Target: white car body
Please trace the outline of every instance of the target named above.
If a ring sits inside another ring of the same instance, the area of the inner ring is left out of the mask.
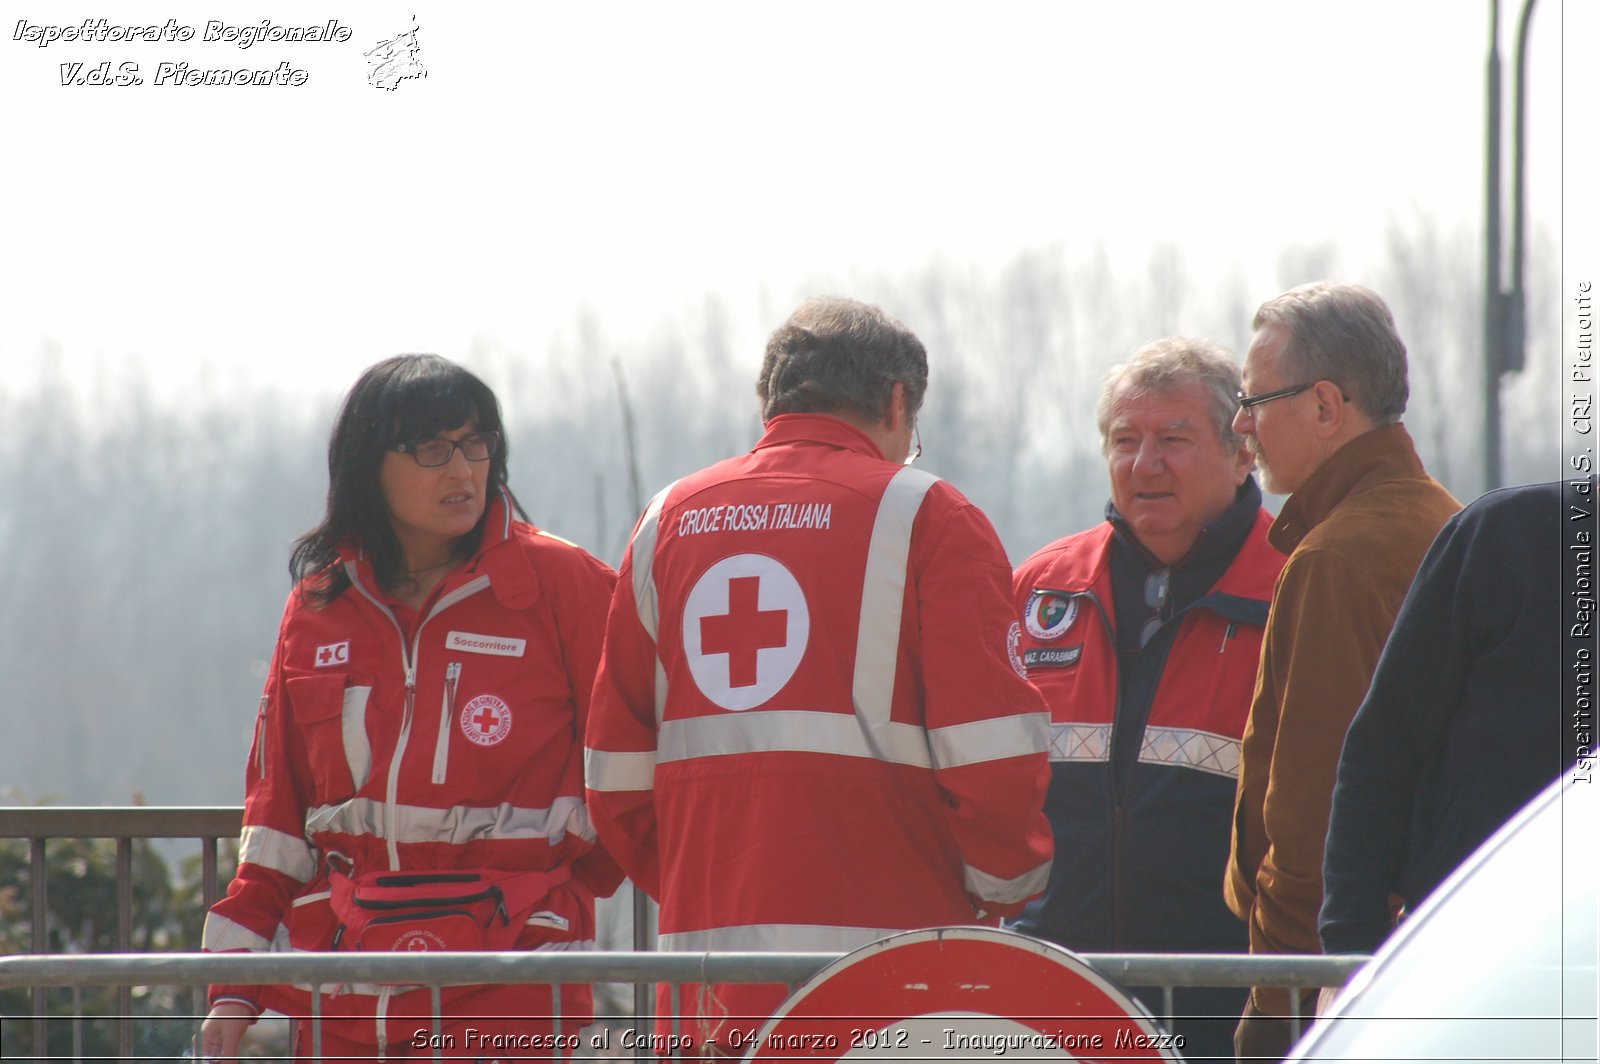
[[[1600,1043],[1597,1015],[1597,913],[1600,909],[1596,851],[1600,844],[1600,788],[1591,771],[1572,771],[1537,797],[1454,872],[1391,937],[1300,1042],[1287,1061],[1595,1061]]]

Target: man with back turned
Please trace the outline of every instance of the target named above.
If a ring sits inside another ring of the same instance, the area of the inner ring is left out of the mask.
[[[598,832],[633,881],[660,901],[660,945],[666,951],[848,951],[902,929],[996,921],[1044,889],[1052,844],[1044,814],[1046,718],[1038,695],[1013,663],[1008,561],[988,520],[952,486],[907,464],[920,450],[915,424],[927,383],[927,353],[912,332],[877,308],[843,299],[814,299],[802,305],[769,339],[757,387],[766,432],[752,450],[670,484],[647,506],[623,562],[587,734],[588,796]],[[702,1045],[729,1051],[783,999],[783,986],[690,987],[682,997],[686,1030]]]

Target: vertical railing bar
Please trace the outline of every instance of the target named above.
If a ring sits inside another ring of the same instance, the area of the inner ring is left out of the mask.
[[[119,952],[130,954],[132,937],[132,897],[133,893],[132,842],[131,838],[117,838],[116,843],[117,887],[117,944]],[[119,986],[117,990],[117,1006],[119,1014],[117,1024],[117,1042],[120,1055],[125,1059],[132,1057],[132,1000],[131,987]]]
[[[47,874],[45,836],[32,836],[30,840],[30,869],[32,902],[30,939],[32,950],[36,955],[46,953],[48,933]],[[48,1058],[47,993],[45,987],[35,987],[32,992],[33,1012],[34,1050],[40,1059]]]
[[[636,1060],[645,1060],[649,1054],[642,1024],[649,1022],[646,1018],[654,1013],[655,986],[651,982],[634,983],[634,1055]],[[632,894],[632,929],[633,949],[637,952],[647,952],[650,947],[650,914],[648,897],[638,885],[630,883]]]
[[[554,981],[551,985],[552,994],[553,1048],[553,1060],[557,1061],[561,1060],[562,1008],[562,984]]]
[[[215,838],[205,837],[200,840],[202,853],[202,904],[207,912],[219,898],[218,889],[218,843]]]
[[[1175,991],[1173,986],[1165,983],[1162,987],[1163,1015],[1163,1022],[1166,1029],[1169,1033],[1174,1029],[1175,1021]]]
[[[195,985],[190,988],[191,1012],[190,1024],[191,1028],[191,1042],[194,1058],[201,1059],[201,1025],[208,1011],[209,989],[203,985]]]
[[[322,1033],[321,1010],[321,995],[320,984],[313,984],[311,988],[312,1057],[313,1064],[322,1064]]]
[[[434,1036],[433,1045],[433,1059],[442,1060],[443,1035],[442,1024],[443,1020],[442,1009],[442,986],[438,984],[430,984],[430,1001],[432,1014],[432,1028]]]
[[[82,1020],[82,987],[75,985],[73,989],[73,1021],[72,1032],[73,1060],[85,1060],[83,1045]]]
[[[669,1001],[671,1011],[670,1032],[672,1036],[672,1058],[676,1060],[682,1060],[681,1033],[682,1001],[682,984],[678,982],[672,982]],[[702,996],[704,991],[702,986],[701,992]]]

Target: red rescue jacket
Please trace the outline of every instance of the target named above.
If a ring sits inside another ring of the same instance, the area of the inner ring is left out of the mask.
[[[585,551],[513,519],[504,497],[491,501],[482,547],[441,582],[409,627],[376,585],[369,562],[353,547],[340,560],[353,585],[323,609],[311,606],[299,587],[290,596],[261,703],[248,765],[240,864],[227,894],[208,914],[203,938],[206,950],[329,949],[340,926],[329,904],[329,875],[474,869],[545,871],[570,867],[571,876],[536,906],[516,940],[516,948],[593,948],[593,898],[613,892],[622,875],[596,841],[584,800],[580,749],[614,573]],[[407,1009],[396,988],[356,985],[322,1001],[326,1015],[396,1014]],[[231,999],[288,1012],[302,1011],[307,1001],[294,987],[212,987],[211,1000]],[[525,1015],[539,1010],[531,987],[446,989],[446,1005],[472,994],[472,1007],[492,1015],[500,998]],[[568,1015],[592,1006],[563,997]]]
[[[1007,603],[1010,569],[985,517],[953,488],[924,472],[887,463],[866,435],[842,420],[817,414],[774,417],[754,451],[671,484],[651,502],[623,561],[587,738],[589,801],[601,837],[630,876],[661,902],[660,944],[674,950],[842,950],[909,928],[965,923],[1016,910],[1045,884],[1052,846],[1042,807],[1047,776],[1044,709],[1014,656],[1016,629]],[[718,990],[701,1013],[764,1016],[783,994]]]

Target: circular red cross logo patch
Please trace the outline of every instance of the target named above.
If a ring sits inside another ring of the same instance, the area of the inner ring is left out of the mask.
[[[482,694],[469,701],[460,713],[459,724],[466,737],[476,744],[484,746],[496,745],[505,739],[512,727],[512,714],[506,702],[497,696],[490,694]]]

